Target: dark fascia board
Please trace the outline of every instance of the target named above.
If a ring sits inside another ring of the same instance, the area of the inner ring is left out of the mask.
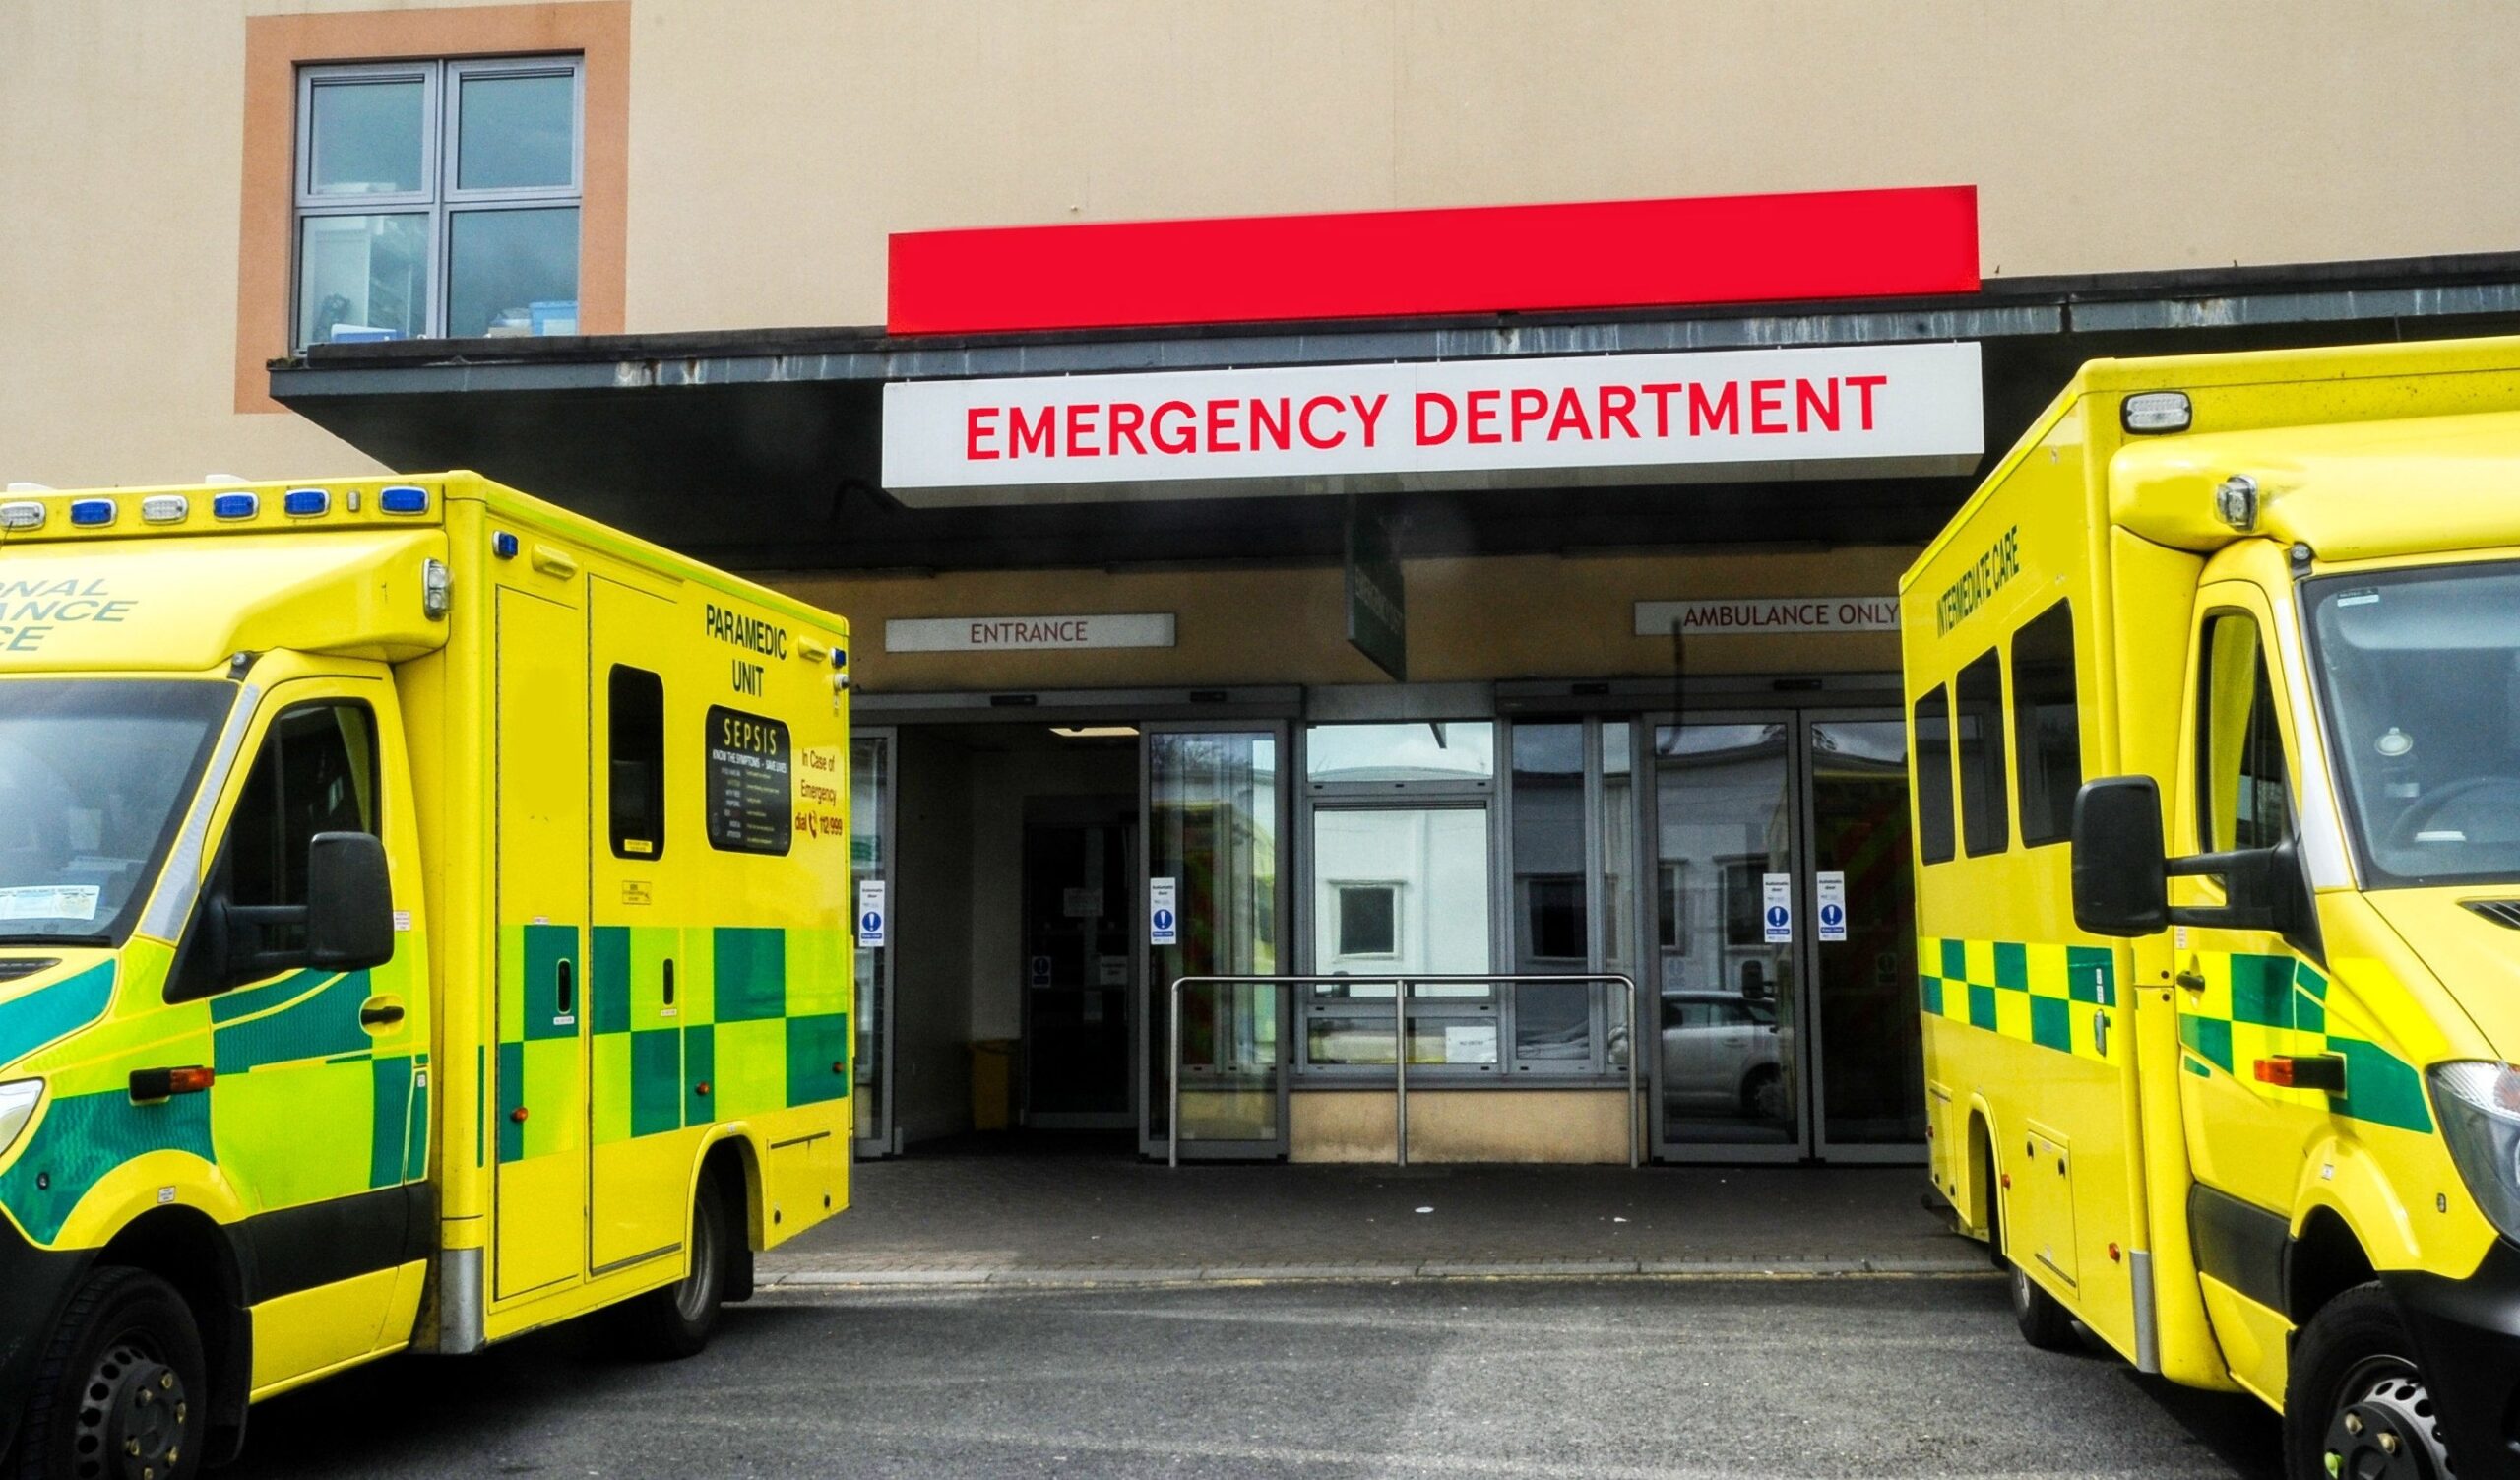
[[[271,361],[274,393],[279,400],[398,391],[621,389],[783,381],[861,381],[1286,364],[1614,353],[2033,336],[2201,326],[2520,312],[2520,252],[2451,256],[1987,280],[1978,293],[1913,298],[1716,305],[1579,313],[1208,325],[1010,335],[892,336],[879,327],[717,330],[609,336],[431,341],[310,347],[294,358]]]

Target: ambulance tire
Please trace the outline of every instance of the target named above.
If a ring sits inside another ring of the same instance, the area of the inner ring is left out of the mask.
[[[202,1339],[188,1305],[170,1284],[141,1269],[109,1265],[93,1272],[74,1294],[38,1368],[8,1473],[20,1480],[98,1477],[152,1469],[165,1480],[182,1480],[200,1473],[207,1440],[210,1388]]]
[[[2381,1284],[2372,1282],[2350,1289],[2323,1305],[2295,1338],[2283,1407],[2285,1476],[2321,1480],[2334,1473],[2385,1475],[2447,1474],[2450,1462],[2416,1355],[2412,1335],[2396,1304]],[[2338,1467],[2331,1471],[2327,1455],[2338,1454]]]
[[[2035,1348],[2051,1351],[2072,1350],[2080,1345],[2068,1310],[2034,1280],[2020,1263],[2006,1260],[2011,1287],[2011,1304],[2019,1330],[2026,1341]]]
[[[706,1347],[717,1326],[726,1287],[726,1265],[731,1227],[726,1201],[716,1179],[703,1177],[693,1208],[689,1262],[684,1278],[626,1303],[622,1309],[623,1337],[640,1353],[656,1360],[677,1360],[695,1355]]]

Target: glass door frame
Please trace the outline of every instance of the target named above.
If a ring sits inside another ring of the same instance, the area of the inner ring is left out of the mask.
[[[1227,719],[1139,721],[1137,853],[1134,870],[1138,899],[1136,937],[1142,1010],[1134,1013],[1132,1073],[1140,1155],[1157,1160],[1166,1156],[1170,1144],[1168,1121],[1159,1131],[1156,1110],[1170,1114],[1169,1082],[1157,1086],[1150,1071],[1157,1043],[1170,1043],[1170,980],[1159,980],[1146,908],[1154,855],[1153,738],[1159,735],[1209,734],[1270,734],[1275,740],[1278,771],[1274,809],[1275,864],[1272,916],[1277,931],[1278,971],[1288,970],[1291,891],[1294,850],[1292,841],[1294,765],[1292,719],[1252,717]],[[1182,1141],[1200,1161],[1282,1160],[1288,1155],[1293,1018],[1292,987],[1277,988],[1276,1138],[1241,1141]]]
[[[1905,728],[1906,714],[1900,707],[1854,704],[1796,711],[1795,754],[1797,772],[1799,869],[1796,906],[1798,921],[1809,922],[1810,930],[1797,929],[1797,973],[1802,979],[1812,1029],[1803,1047],[1808,1099],[1813,1108],[1805,1137],[1815,1157],[1837,1164],[1926,1165],[1925,1142],[1840,1142],[1829,1138],[1825,1107],[1825,1066],[1821,1040],[1825,1033],[1819,1010],[1820,972],[1818,963],[1816,838],[1817,833],[1816,769],[1811,760],[1811,731],[1814,724],[1888,722]],[[1903,769],[1902,805],[1906,808],[1913,794]],[[1917,989],[1913,980],[1905,986],[1911,995]]]
[[[1644,933],[1652,963],[1640,972],[1638,1029],[1631,1052],[1641,1052],[1649,1035],[1654,1045],[1642,1080],[1649,1098],[1648,1146],[1652,1160],[1674,1164],[1792,1164],[1813,1156],[1814,1084],[1808,1065],[1817,1056],[1811,1042],[1810,939],[1808,905],[1809,794],[1800,747],[1807,742],[1797,710],[1788,705],[1746,703],[1736,706],[1644,713],[1636,757],[1636,783],[1644,819],[1639,829],[1637,876],[1645,914],[1655,922]],[[1656,771],[1656,734],[1665,727],[1777,725],[1786,733],[1786,788],[1797,922],[1789,951],[1793,974],[1795,1136],[1788,1142],[1674,1142],[1670,1139],[1663,1051],[1663,984],[1660,940],[1661,789]]]
[[[855,1086],[852,1082],[852,1149],[856,1160],[875,1159],[900,1153],[894,1111],[896,1019],[895,1003],[899,933],[897,875],[899,871],[897,824],[901,751],[898,726],[853,727],[849,740],[852,748],[859,740],[881,740],[887,762],[877,796],[878,816],[876,829],[885,892],[885,939],[875,989],[877,1003],[877,1029],[868,1051],[878,1058],[872,1126],[854,1120]],[[854,983],[856,881],[853,859],[849,890],[852,987]],[[853,795],[855,779],[852,757],[850,788]]]
[[[1637,751],[1639,805],[1645,810],[1639,829],[1638,881],[1644,895],[1641,919],[1650,919],[1658,907],[1660,792],[1650,773],[1656,730],[1667,726],[1779,724],[1786,729],[1796,927],[1790,956],[1794,972],[1796,1137],[1786,1144],[1671,1142],[1668,1137],[1660,1046],[1662,985],[1656,926],[1646,930],[1647,955],[1655,959],[1640,975],[1639,1040],[1651,1030],[1656,1045],[1644,1081],[1650,1096],[1649,1146],[1654,1160],[1678,1164],[1787,1163],[1817,1159],[1846,1164],[1922,1165],[1927,1158],[1923,1142],[1840,1142],[1827,1134],[1818,967],[1815,776],[1810,751],[1812,726],[1833,722],[1906,722],[1897,706],[1854,701],[1823,705],[1759,704],[1645,712]]]

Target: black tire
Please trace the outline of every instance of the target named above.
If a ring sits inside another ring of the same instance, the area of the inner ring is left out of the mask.
[[[1750,1119],[1769,1122],[1781,1122],[1788,1119],[1783,1077],[1780,1069],[1773,1066],[1764,1066],[1752,1070],[1744,1079],[1741,1091],[1741,1103],[1744,1114]]]
[[[2043,1350],[2069,1350],[2078,1347],[2071,1315],[2054,1297],[2034,1281],[2020,1263],[2007,1257],[2007,1272],[2011,1287],[2011,1305],[2020,1333],[2030,1345]]]
[[[2284,1405],[2285,1474],[2298,1480],[2326,1480],[2333,1474],[2371,1480],[2435,1480],[2450,1475],[2449,1458],[2408,1328],[2393,1299],[2376,1281],[2348,1290],[2320,1309],[2295,1339]],[[2337,1454],[2337,1468],[2330,1470],[2326,1456]]]
[[[22,1480],[187,1480],[202,1467],[209,1414],[208,1372],[198,1325],[182,1296],[166,1282],[140,1269],[108,1266],[94,1270],[75,1292],[37,1369],[15,1451],[13,1473]]]
[[[676,1360],[696,1355],[706,1347],[717,1326],[727,1287],[728,1247],[733,1234],[725,1196],[716,1178],[703,1177],[694,1205],[686,1274],[679,1281],[629,1301],[622,1309],[624,1336],[639,1353],[656,1360]]]

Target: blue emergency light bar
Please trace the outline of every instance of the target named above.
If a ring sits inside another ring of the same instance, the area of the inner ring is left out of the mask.
[[[214,517],[220,520],[241,520],[255,518],[259,511],[259,496],[252,492],[232,492],[216,495],[211,503]]]
[[[427,513],[429,505],[429,494],[426,488],[415,485],[392,485],[379,490],[378,506],[384,513],[399,515],[414,515]]]
[[[331,496],[328,490],[314,488],[289,489],[284,496],[284,512],[290,517],[311,517],[325,515],[331,507]]]
[[[84,499],[75,501],[70,506],[70,521],[75,526],[104,526],[114,523],[117,511],[116,503],[109,499]]]

